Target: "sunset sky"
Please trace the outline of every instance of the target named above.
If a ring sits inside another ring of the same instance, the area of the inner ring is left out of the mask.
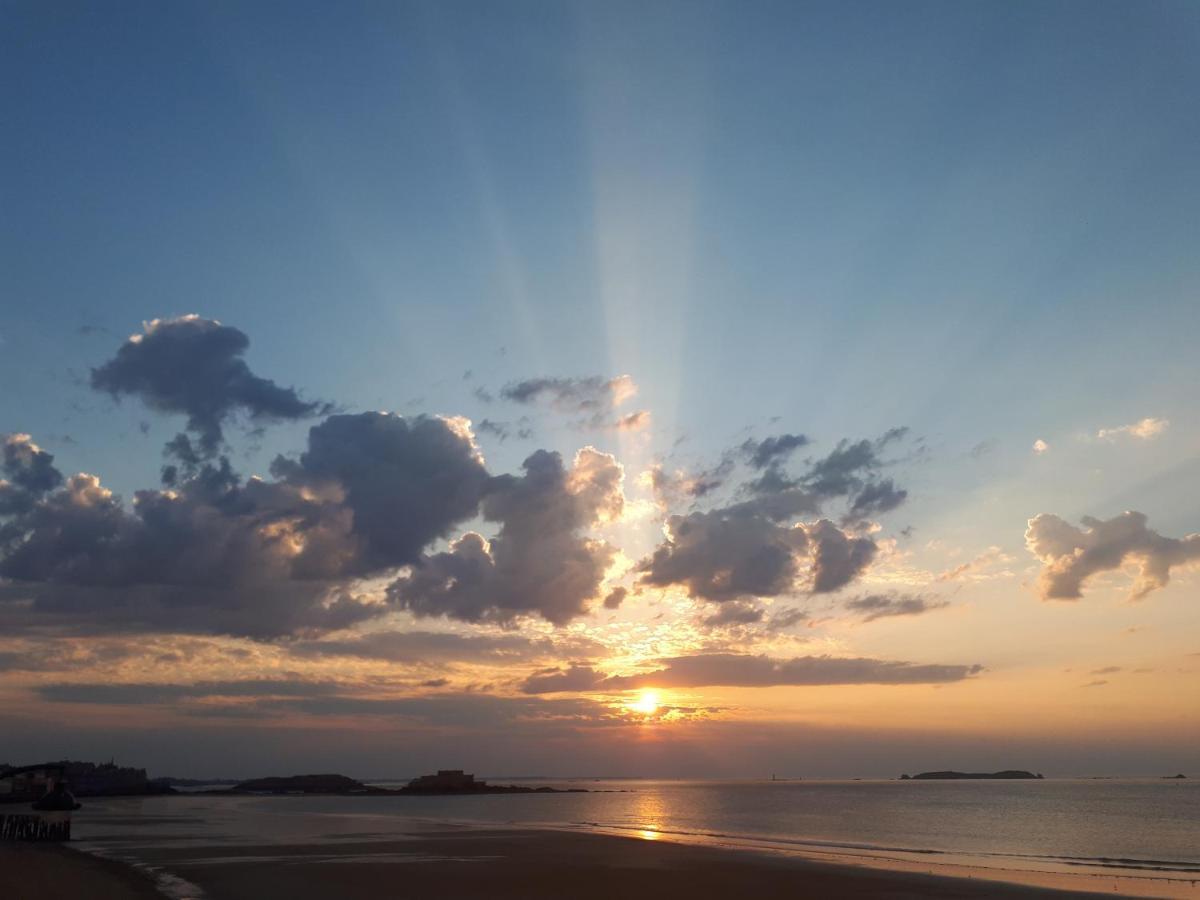
[[[8,3],[0,9],[0,235],[0,762],[112,757],[160,775],[232,777],[314,770],[378,777],[460,766],[486,774],[893,776],[918,769],[1022,767],[1051,774],[1170,774],[1200,766],[1200,115],[1200,6],[1189,3],[191,3]]]

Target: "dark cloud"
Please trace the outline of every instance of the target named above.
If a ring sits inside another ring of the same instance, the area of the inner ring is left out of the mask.
[[[605,680],[603,674],[589,666],[576,665],[565,669],[555,668],[534,673],[523,682],[521,689],[525,694],[536,694],[587,691],[595,688]]]
[[[308,450],[297,460],[278,459],[274,467],[280,481],[241,480],[225,460],[201,465],[171,490],[137,492],[129,509],[93,476],[80,474],[0,526],[0,590],[0,620],[27,625],[43,615],[95,630],[127,628],[227,633],[263,637],[342,628],[387,611],[380,603],[364,602],[347,591],[348,579],[397,569],[420,559],[424,548],[476,513],[482,493],[492,484],[463,422],[421,417],[411,420],[368,412],[358,416],[335,416],[310,430]]]
[[[844,440],[826,457],[814,463],[801,480],[806,487],[819,497],[828,498],[851,495],[864,489],[871,474],[884,464],[880,454],[887,445],[904,437],[907,433],[908,428],[893,428],[874,441],[864,439],[856,442]]]
[[[707,617],[703,621],[704,625],[711,628],[738,625],[747,625],[761,622],[765,614],[762,609],[750,603],[735,600],[721,604],[717,612]]]
[[[1105,675],[1114,674],[1122,671],[1122,667],[1118,666],[1105,666],[1091,671],[1089,674],[1098,676]]]
[[[880,454],[887,445],[904,437],[907,429],[893,429],[874,441],[840,442],[828,456],[808,464],[807,471],[793,477],[782,466],[793,451],[809,442],[803,435],[786,434],[741,444],[737,451],[759,475],[740,487],[741,501],[709,510],[671,516],[667,523],[668,538],[638,566],[641,584],[655,586],[683,585],[691,596],[720,602],[754,597],[773,597],[797,592],[824,593],[836,591],[855,580],[873,562],[879,548],[873,539],[841,529],[826,517],[808,522],[796,521],[803,516],[820,516],[824,506],[837,500],[846,504],[845,524],[859,528],[867,516],[896,508],[908,495],[890,479],[879,480],[874,473],[884,464]],[[650,471],[651,484],[664,507],[682,493],[699,494],[681,473],[668,474],[659,466]],[[723,456],[718,486],[727,477],[733,454]]]
[[[652,555],[639,564],[641,584],[663,587],[680,583],[692,596],[720,602],[753,596],[772,597],[804,590],[817,594],[835,591],[854,580],[873,560],[878,546],[869,538],[851,536],[826,519],[810,524],[781,525],[774,517],[787,507],[750,502],[708,512],[669,517],[667,525],[669,537]]]
[[[741,449],[749,464],[756,469],[762,469],[785,460],[797,449],[810,443],[808,438],[801,434],[780,434],[782,435],[768,437],[759,442],[749,438],[742,444]]]
[[[587,538],[586,531],[601,521],[619,517],[623,503],[621,466],[611,456],[587,447],[579,452],[569,473],[558,454],[539,450],[524,461],[524,476],[500,476],[492,480],[480,509],[485,520],[501,524],[497,535],[490,541],[471,531],[456,540],[448,551],[425,557],[414,566],[411,574],[394,582],[387,591],[392,602],[421,616],[443,615],[467,621],[508,621],[520,614],[537,614],[558,625],[587,612],[587,602],[594,598],[615,551],[604,542]]]
[[[944,608],[949,605],[947,601],[919,594],[869,594],[850,599],[844,604],[847,610],[862,614],[862,621],[868,622],[887,617],[919,615],[934,610]]]
[[[116,396],[137,396],[151,408],[187,416],[187,428],[198,437],[198,450],[206,456],[215,455],[223,440],[223,424],[238,412],[257,420],[289,420],[315,415],[328,410],[321,404],[302,400],[294,389],[282,387],[268,379],[255,375],[241,357],[249,346],[249,338],[240,330],[192,315],[174,319],[156,319],[146,323],[144,333],[132,336],[120,347],[115,357],[91,372],[91,386]]]
[[[60,486],[63,482],[63,477],[53,464],[54,457],[36,445],[28,434],[9,434],[3,438],[2,455],[0,459],[0,472],[4,477],[0,479],[0,516],[16,515],[28,511],[42,495]]]
[[[272,471],[288,483],[318,492],[329,490],[340,494],[340,504],[351,518],[350,531],[357,541],[353,562],[339,566],[339,570],[363,573],[418,562],[423,549],[435,539],[447,537],[454,525],[473,516],[491,482],[465,421],[423,416],[410,419],[384,413],[371,412],[354,415],[335,415],[309,430],[308,448],[297,462],[279,458]]]
[[[895,509],[903,503],[907,497],[907,491],[896,488],[892,479],[890,478],[867,484],[853,499],[846,518],[851,521],[861,521]]]
[[[669,537],[650,556],[639,564],[640,583],[651,586],[683,585],[691,596],[717,601],[731,600],[748,596],[775,596],[793,591],[799,575],[799,558],[808,548],[807,534],[803,529],[781,526],[752,507],[741,504],[727,508],[668,517],[667,527]]]
[[[603,603],[605,609],[614,610],[619,609],[628,594],[628,590],[624,587],[619,586],[612,589],[605,597]]]
[[[528,693],[549,693],[571,691],[616,691],[654,687],[658,688],[809,686],[864,684],[900,685],[905,684],[939,684],[965,680],[983,671],[980,665],[941,665],[859,658],[838,658],[826,656],[810,656],[777,660],[763,655],[720,653],[662,659],[659,669],[644,674],[606,677],[591,667],[579,666],[534,674],[523,683],[522,690]]]
[[[476,431],[482,434],[490,434],[502,442],[515,435],[518,439],[525,440],[531,439],[535,435],[527,417],[522,417],[515,423],[485,419],[481,420],[476,426]]]
[[[1164,537],[1147,527],[1147,517],[1141,512],[1128,511],[1107,520],[1083,517],[1083,529],[1071,525],[1055,515],[1039,514],[1029,521],[1025,536],[1027,548],[1044,564],[1037,586],[1042,599],[1080,599],[1085,582],[1096,573],[1120,569],[1129,558],[1140,565],[1139,578],[1132,591],[1130,600],[1139,600],[1168,584],[1171,568],[1200,560],[1200,532],[1180,539]]]
[[[812,548],[812,593],[825,593],[837,591],[851,582],[874,560],[878,547],[871,538],[850,536],[825,518],[812,525],[806,527]]]
[[[545,404],[560,412],[569,413],[603,413],[619,405],[636,394],[637,386],[628,374],[609,379],[600,376],[580,377],[541,377],[508,384],[501,389],[500,394],[505,399],[526,405]]]

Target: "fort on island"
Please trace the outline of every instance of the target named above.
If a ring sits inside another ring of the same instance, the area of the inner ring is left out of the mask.
[[[476,780],[474,774],[468,774],[460,769],[443,769],[432,775],[424,775],[409,781],[408,788],[414,791],[429,792],[467,792],[486,789],[487,783],[482,780]]]

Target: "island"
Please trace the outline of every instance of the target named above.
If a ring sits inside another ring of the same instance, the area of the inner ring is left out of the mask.
[[[936,771],[920,773],[914,776],[903,774],[899,780],[986,780],[990,779],[1001,780],[1031,779],[1035,780],[1042,779],[1044,775],[1021,770],[1004,770],[999,772],[989,773],[972,773],[953,771]]]
[[[435,774],[421,776],[410,781],[404,788],[392,789],[369,785],[340,774],[318,774],[269,777],[247,780],[227,788],[200,792],[207,794],[260,794],[283,795],[309,794],[386,796],[407,795],[445,795],[577,793],[588,791],[582,788],[557,789],[548,786],[492,785],[461,770],[440,770]]]

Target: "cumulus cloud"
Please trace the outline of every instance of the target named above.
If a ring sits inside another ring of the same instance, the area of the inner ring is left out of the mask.
[[[422,558],[407,575],[390,585],[387,596],[396,604],[421,616],[443,615],[466,621],[509,621],[520,614],[538,614],[552,623],[563,624],[587,612],[587,603],[595,597],[615,551],[605,542],[587,537],[588,530],[603,521],[618,517],[623,506],[622,469],[612,456],[587,447],[578,453],[569,472],[558,454],[539,450],[525,460],[523,476],[500,476],[492,480],[480,509],[484,519],[501,525],[496,536],[489,541],[472,531],[457,539],[447,551]]]
[[[1041,455],[1047,452],[1050,448],[1048,443],[1042,439],[1038,438],[1032,446],[1033,452],[1038,455]]]
[[[454,525],[473,516],[491,482],[466,421],[426,416],[409,419],[391,414],[371,412],[352,415],[335,415],[309,430],[308,448],[297,461],[278,458],[272,471],[290,485],[318,494],[337,495],[337,504],[351,515],[350,531],[356,540],[352,558],[345,559],[338,570],[363,573],[418,562],[423,549],[435,539],[447,536]]]
[[[36,445],[29,434],[11,434],[4,437],[0,465],[4,478],[0,478],[0,516],[17,514],[28,511],[41,496],[63,484],[63,477],[53,464],[54,457]]]
[[[1040,514],[1029,520],[1025,536],[1027,547],[1044,565],[1037,585],[1042,599],[1080,599],[1086,580],[1097,573],[1119,569],[1128,559],[1139,564],[1139,577],[1129,598],[1138,601],[1151,592],[1168,585],[1171,568],[1200,560],[1200,534],[1192,534],[1180,539],[1165,537],[1147,527],[1147,517],[1141,512],[1127,511],[1106,521],[1086,516],[1082,520],[1083,528],[1078,528],[1052,514]]]
[[[279,459],[274,466],[278,481],[241,480],[223,457],[218,464],[206,463],[173,490],[139,490],[129,508],[93,475],[79,474],[0,526],[0,601],[8,601],[8,619],[52,616],[94,629],[136,628],[218,632],[263,637],[344,627],[387,611],[380,605],[354,596],[347,588],[353,578],[393,570],[419,560],[425,547],[474,514],[492,482],[463,423],[423,416],[410,420],[378,413],[333,417],[310,430],[308,449],[297,460]]]
[[[1165,419],[1147,417],[1135,423],[1111,428],[1102,428],[1096,434],[1097,440],[1114,441],[1122,437],[1130,437],[1143,440],[1148,440],[1158,436],[1166,430],[1170,423]]]
[[[145,324],[143,333],[133,335],[120,347],[115,357],[91,372],[91,386],[116,396],[137,396],[150,407],[160,411],[186,415],[188,429],[198,437],[198,450],[205,456],[215,455],[223,440],[223,423],[239,412],[259,421],[300,419],[328,410],[323,404],[303,401],[296,391],[254,374],[242,358],[249,345],[249,338],[240,330],[192,314],[174,319],[155,319]]]
[[[892,593],[888,594],[867,594],[847,600],[845,609],[861,614],[863,622],[869,622],[885,617],[918,615],[948,606],[948,602],[924,595]]]
[[[803,528],[782,526],[745,503],[722,509],[672,516],[667,521],[668,538],[650,556],[639,564],[640,580],[643,585],[664,587],[677,584],[684,586],[691,596],[717,601],[731,600],[749,596],[774,596],[792,592],[800,575],[800,555],[808,550],[808,536]]]
[[[812,549],[812,593],[826,593],[836,591],[853,581],[873,560],[878,550],[876,543],[868,537],[855,537],[840,529],[829,520],[823,519],[810,526],[801,526],[807,532]]]
[[[881,454],[887,445],[904,437],[907,429],[892,429],[876,440],[842,441],[828,455],[809,464],[806,471],[793,477],[781,466],[793,450],[808,443],[807,437],[790,434],[741,444],[740,451],[758,475],[741,487],[743,500],[710,510],[670,516],[666,524],[666,540],[638,565],[640,584],[651,586],[683,585],[691,596],[719,602],[756,597],[773,597],[797,592],[822,593],[836,592],[859,577],[873,561],[879,548],[872,538],[841,528],[819,515],[826,504],[840,500],[846,505],[846,525],[860,526],[867,515],[887,511],[900,505],[908,495],[890,479],[878,479],[876,472],[885,464]],[[660,497],[689,487],[688,483],[657,468],[651,470],[651,481]],[[815,521],[796,521],[806,516],[817,516]]]
[[[940,684],[965,680],[983,671],[981,665],[941,665],[861,658],[842,658],[826,656],[809,656],[781,659],[760,655],[717,653],[668,658],[659,661],[660,668],[643,674],[607,677],[592,667],[582,666],[533,674],[521,687],[527,693],[548,693],[568,691],[616,691],[646,688],[813,686],[864,684],[896,685],[907,684]]]

